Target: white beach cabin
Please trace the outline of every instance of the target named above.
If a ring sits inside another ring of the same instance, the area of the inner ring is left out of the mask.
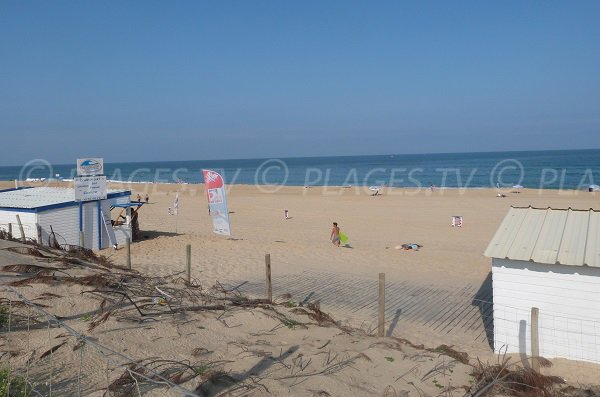
[[[586,210],[542,208],[511,208],[485,251],[485,256],[492,258],[494,347],[497,352],[531,354],[530,337],[531,325],[530,321],[532,306],[539,309],[538,331],[540,356],[548,358],[560,357],[574,360],[600,362],[600,211]]]
[[[22,238],[17,218],[18,214],[22,224],[25,238],[40,241],[44,245],[48,245],[52,230],[57,242],[62,246],[79,246],[79,231],[83,231],[85,248],[96,250],[111,247],[111,243],[108,228],[112,227],[117,244],[124,244],[126,237],[131,238],[131,228],[127,221],[121,226],[110,226],[110,210],[114,207],[125,207],[129,205],[131,192],[127,190],[108,190],[107,199],[80,203],[75,201],[75,194],[74,189],[49,187],[10,189],[0,191],[0,229],[6,231],[12,229],[13,237],[17,239]],[[108,218],[107,225],[102,219],[103,213]]]

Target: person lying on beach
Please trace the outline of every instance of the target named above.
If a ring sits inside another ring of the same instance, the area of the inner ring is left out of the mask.
[[[410,244],[402,244],[401,247],[404,250],[413,250],[418,251],[421,247],[422,249],[422,245],[413,243],[408,243]]]
[[[331,232],[330,239],[335,246],[340,247],[340,237],[339,232],[340,234],[340,229],[338,226],[337,222],[333,222],[333,226]]]

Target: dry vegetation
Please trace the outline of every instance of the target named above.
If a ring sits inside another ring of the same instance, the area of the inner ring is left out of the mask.
[[[57,320],[86,337],[77,339],[60,327],[48,327],[46,317],[33,313],[24,300],[10,300],[12,333],[6,333],[6,321],[0,321],[0,359],[9,359],[21,375],[26,368],[37,389],[44,392],[50,380],[56,382],[55,390],[67,394],[81,391],[85,394],[121,396],[147,395],[164,395],[167,381],[206,396],[245,396],[278,395],[325,396],[373,395],[386,396],[588,396],[599,390],[566,386],[561,378],[545,376],[512,363],[502,355],[496,363],[483,363],[447,345],[430,348],[396,337],[376,338],[368,330],[352,328],[341,323],[322,311],[317,302],[299,306],[286,295],[279,296],[274,302],[246,297],[233,288],[216,283],[209,287],[195,280],[189,284],[178,274],[162,277],[155,277],[116,267],[106,258],[96,256],[92,251],[59,251],[33,245],[8,248],[13,252],[36,258],[36,263],[2,266],[2,271],[22,276],[9,284],[38,306],[55,315]],[[109,367],[106,352],[101,352],[97,345],[106,346],[132,357],[132,361]],[[2,309],[0,319],[6,319],[7,309]],[[0,308],[8,307],[5,299]]]

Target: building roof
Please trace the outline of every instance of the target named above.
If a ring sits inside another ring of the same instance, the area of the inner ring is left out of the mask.
[[[600,267],[600,212],[592,209],[585,210],[522,207],[511,207],[483,255],[490,257],[524,261],[530,261],[547,264]]]
[[[25,209],[38,209],[46,207],[50,207],[70,203],[75,203],[75,193],[73,188],[41,187],[23,188],[0,192],[0,208]],[[116,190],[108,189],[108,198],[124,195],[130,195],[130,190]]]

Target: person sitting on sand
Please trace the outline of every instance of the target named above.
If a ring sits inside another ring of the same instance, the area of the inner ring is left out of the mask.
[[[338,247],[340,246],[340,229],[338,226],[337,222],[333,222],[333,227],[331,231],[330,240],[331,238],[332,243]]]

